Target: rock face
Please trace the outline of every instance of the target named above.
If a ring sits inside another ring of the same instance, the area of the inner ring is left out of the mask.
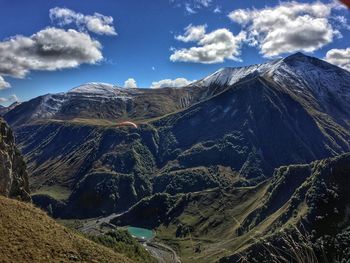
[[[16,198],[25,201],[30,201],[28,177],[26,170],[26,166],[24,161],[20,153],[16,147],[14,137],[12,131],[4,120],[0,118],[0,195],[12,198]]]

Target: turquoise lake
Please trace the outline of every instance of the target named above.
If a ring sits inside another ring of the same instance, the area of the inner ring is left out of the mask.
[[[153,230],[145,229],[146,228],[130,227],[130,225],[127,229],[130,234],[134,237],[145,240],[149,240],[153,238],[154,237],[154,233]]]

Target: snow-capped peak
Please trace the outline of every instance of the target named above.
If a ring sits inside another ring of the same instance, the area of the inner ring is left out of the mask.
[[[114,90],[117,88],[111,84],[105,83],[100,83],[90,82],[92,83],[88,83],[80,85],[70,90],[69,89],[69,93],[88,93],[101,94],[110,93],[108,92],[114,93]]]
[[[350,112],[350,72],[340,68],[320,59],[308,56],[299,52],[282,59],[278,59],[261,64],[245,67],[227,68],[223,68],[203,79],[193,83],[191,86],[209,87],[213,85],[227,86],[231,86],[250,75],[259,75],[274,82],[288,91],[295,94],[299,97],[308,101],[311,99],[322,107],[331,107],[332,102],[343,108],[345,112]]]
[[[74,88],[70,90],[67,94],[70,95],[78,95],[86,97],[101,97],[119,99],[130,99],[130,93],[128,89],[120,88],[111,84],[105,83],[100,83],[90,82],[92,83],[87,83]]]
[[[253,74],[262,74],[276,67],[282,60],[278,59],[279,60],[275,60],[262,64],[257,64],[245,67],[225,68],[219,70],[205,78],[189,85],[210,86],[214,84],[219,85],[232,85],[236,83],[247,76]]]

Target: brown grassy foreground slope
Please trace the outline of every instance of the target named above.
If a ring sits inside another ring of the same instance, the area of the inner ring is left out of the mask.
[[[97,262],[105,262],[128,263],[133,261],[108,249],[92,242],[78,235],[58,224],[44,213],[30,204],[21,202],[3,197],[0,197],[0,262]]]

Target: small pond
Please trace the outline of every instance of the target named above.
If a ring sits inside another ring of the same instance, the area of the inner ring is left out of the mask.
[[[143,228],[133,227],[129,226],[127,229],[127,231],[134,237],[143,240],[148,240],[152,239],[155,235],[154,231],[152,230],[147,229]]]

